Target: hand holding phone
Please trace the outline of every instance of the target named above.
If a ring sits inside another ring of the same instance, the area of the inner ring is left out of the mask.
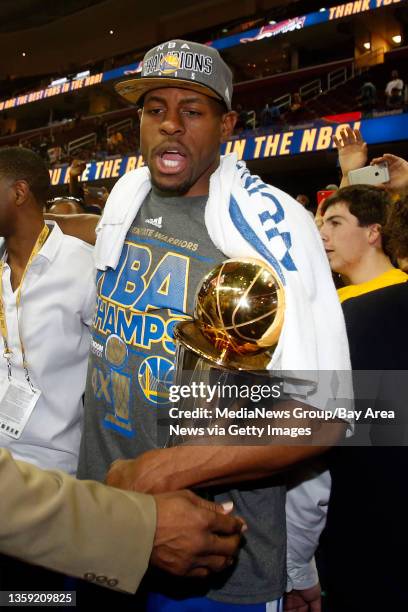
[[[393,192],[402,193],[406,192],[408,189],[408,161],[392,154],[385,153],[382,157],[376,158],[372,160],[371,164],[378,164],[382,162],[388,163],[388,169],[390,177],[389,182],[387,185],[387,189]]]
[[[387,162],[380,162],[380,163],[353,170],[348,173],[348,178],[350,185],[364,184],[373,185],[380,185],[389,182],[390,178]]]

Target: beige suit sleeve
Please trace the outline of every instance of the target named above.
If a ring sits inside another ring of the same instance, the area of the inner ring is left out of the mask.
[[[136,590],[147,568],[152,548],[156,523],[156,508],[154,499],[150,496],[117,490],[92,481],[79,481],[61,472],[43,471],[29,464],[14,460],[6,450],[0,448],[0,552],[74,576],[85,578],[107,586],[129,592]]]

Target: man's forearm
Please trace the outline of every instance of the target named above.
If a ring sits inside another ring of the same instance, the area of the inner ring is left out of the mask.
[[[332,423],[322,427],[322,434],[310,444],[274,444],[258,446],[232,446],[186,445],[148,451],[135,460],[119,460],[112,465],[107,477],[108,484],[122,488],[151,493],[179,490],[185,488],[200,488],[265,479],[296,464],[321,453],[335,443],[342,435],[345,429],[345,423]]]
[[[82,184],[79,181],[79,177],[75,176],[74,177],[70,176],[69,185],[69,192],[70,196],[79,198],[83,199],[84,197],[84,192]]]
[[[156,449],[146,452],[135,459],[119,460],[113,463],[107,475],[107,483],[120,488],[150,493],[157,493],[188,488],[196,488],[259,480],[267,478],[296,464],[321,453],[341,439],[347,426],[344,422],[332,421],[314,421],[308,419],[294,423],[297,429],[310,427],[312,435],[302,434],[302,438],[290,438],[291,422],[273,422],[274,427],[284,425],[289,434],[273,438],[260,438],[257,445],[240,445],[238,440],[229,445],[219,438],[219,444],[211,444],[205,439],[193,439],[191,443],[162,449]]]
[[[169,480],[179,488],[195,486],[196,487],[262,479],[270,476],[304,460],[319,454],[336,443],[343,437],[346,426],[344,422],[334,421],[321,421],[307,418],[301,422],[294,418],[284,420],[278,419],[273,423],[273,427],[284,430],[301,429],[310,429],[311,434],[300,438],[296,439],[280,435],[274,439],[265,434],[265,438],[260,438],[260,444],[230,445],[209,445],[199,444],[177,446],[164,451],[172,453],[166,457],[171,465],[171,471],[165,470],[169,475]],[[295,405],[307,411],[309,406],[290,400],[280,405],[293,411]],[[257,426],[266,424],[256,422]]]
[[[341,181],[339,188],[341,189],[342,188],[346,187],[350,185],[349,180],[347,175],[343,175]]]
[[[324,451],[328,447],[314,446],[274,446],[199,446],[183,446],[166,449],[168,463],[171,468],[164,484],[165,490],[176,490],[184,488],[194,488],[264,479],[297,463]]]

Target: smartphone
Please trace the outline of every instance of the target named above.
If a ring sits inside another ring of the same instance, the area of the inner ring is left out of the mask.
[[[348,175],[349,184],[353,185],[360,184],[377,185],[388,182],[390,180],[387,162],[382,162],[379,164],[367,166],[360,169],[350,171]]]

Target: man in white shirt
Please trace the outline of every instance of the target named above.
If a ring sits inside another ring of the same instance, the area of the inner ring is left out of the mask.
[[[0,446],[8,448],[16,458],[46,469],[57,469],[76,475],[83,411],[82,397],[85,387],[90,337],[88,327],[91,322],[95,299],[92,247],[75,238],[65,236],[54,222],[44,223],[42,210],[47,197],[50,182],[48,170],[43,160],[30,150],[15,147],[0,149],[0,235],[4,237],[0,246],[1,261],[0,266],[0,331],[3,356],[0,360]],[[4,590],[23,589],[62,588],[61,577],[45,570],[36,569],[7,557],[0,557],[0,588]]]
[[[0,235],[4,237],[1,245],[2,259],[1,278],[5,325],[0,327],[6,357],[0,360],[0,444],[12,451],[15,457],[48,469],[60,469],[71,474],[76,474],[82,415],[82,397],[85,387],[90,337],[88,326],[91,321],[95,301],[94,274],[92,247],[75,238],[64,235],[53,222],[44,223],[42,207],[46,199],[49,186],[49,172],[42,159],[31,151],[15,147],[0,149]],[[12,393],[19,393],[20,413],[16,419],[16,409],[6,400]],[[23,351],[26,363],[23,367]]]

